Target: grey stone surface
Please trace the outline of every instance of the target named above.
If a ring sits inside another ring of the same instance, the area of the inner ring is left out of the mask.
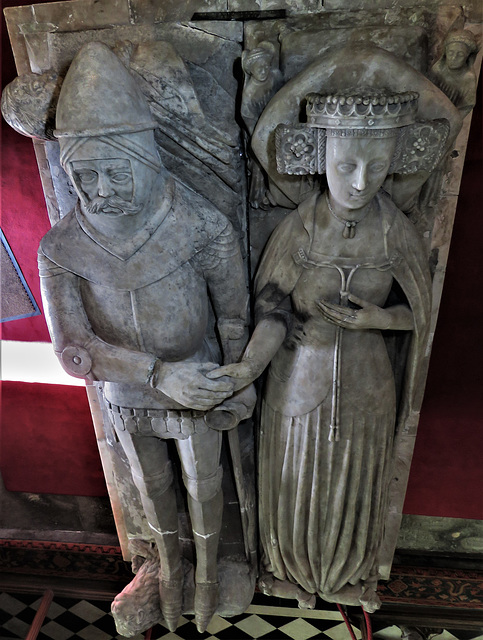
[[[288,15],[293,14],[311,14],[323,11],[326,0],[228,0],[227,7],[229,11],[258,11],[285,10]]]
[[[404,515],[397,543],[398,551],[402,553],[422,554],[431,553],[441,555],[454,555],[460,558],[471,557],[483,558],[483,520],[469,520],[456,518]]]

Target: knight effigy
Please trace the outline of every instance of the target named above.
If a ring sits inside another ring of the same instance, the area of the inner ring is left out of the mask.
[[[223,507],[221,453],[222,429],[233,428],[252,413],[253,403],[250,393],[235,397],[230,381],[210,381],[205,373],[238,358],[247,333],[245,280],[239,242],[232,225],[215,207],[170,176],[161,163],[152,132],[156,126],[142,92],[117,57],[104,44],[94,43],[81,48],[64,79],[57,104],[55,137],[59,140],[61,162],[79,196],[78,204],[43,238],[39,251],[39,268],[48,323],[56,353],[68,374],[102,382],[102,395],[115,435],[129,461],[133,481],[140,494],[144,512],[159,558],[159,602],[164,621],[174,631],[183,608],[184,571],[179,547],[178,516],[172,466],[165,440],[174,439],[181,464],[183,482],[186,488],[196,556],[194,608],[197,627],[203,633],[220,601],[217,557]],[[209,333],[216,323],[221,345]]]

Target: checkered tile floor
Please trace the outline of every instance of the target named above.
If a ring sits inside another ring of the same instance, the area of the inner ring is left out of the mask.
[[[334,606],[327,605],[327,609],[303,611],[285,606],[270,606],[266,603],[275,600],[256,594],[254,602],[245,614],[227,619],[215,616],[205,634],[198,634],[191,616],[182,617],[177,630],[174,634],[159,624],[153,631],[152,640],[251,640],[261,638],[265,640],[348,640],[348,633],[340,615]],[[37,640],[101,640],[122,639],[116,633],[114,623],[110,613],[110,603],[105,601],[80,601],[66,598],[54,597],[43,626]],[[16,640],[25,638],[41,599],[37,596],[1,593],[0,598],[0,640]],[[142,640],[143,636],[139,635],[132,640]],[[356,633],[358,640],[360,636],[356,629]]]
[[[153,631],[151,640],[323,640],[349,640],[349,634],[338,611],[326,603],[318,600],[318,610],[304,611],[286,606],[283,601],[256,594],[252,605],[245,614],[227,619],[215,616],[205,634],[198,634],[191,616],[182,617],[177,631],[173,634],[160,624]],[[110,613],[110,603],[105,601],[89,601],[55,597],[37,640],[122,640],[122,636],[116,634],[114,623]],[[41,600],[39,596],[0,593],[0,640],[18,640],[26,637]],[[483,640],[483,624],[481,629],[444,631],[433,640]],[[377,624],[374,633],[374,640],[401,640],[401,630],[396,626],[377,629]],[[138,635],[132,640],[143,640],[143,635]],[[361,638],[359,631],[354,629],[357,639]],[[272,606],[272,602],[284,606]]]

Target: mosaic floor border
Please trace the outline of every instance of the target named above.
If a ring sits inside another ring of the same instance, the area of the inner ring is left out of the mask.
[[[106,545],[43,541],[9,540],[0,540],[0,565],[3,571],[21,576],[54,577],[67,580],[84,579],[94,582],[109,581],[119,585],[119,591],[133,578],[128,564],[123,561],[119,547]],[[451,569],[394,565],[389,580],[379,584],[379,594],[383,602],[436,607],[448,607],[460,609],[483,609],[483,571],[473,571],[465,569]]]
[[[462,609],[483,609],[483,572],[458,569],[446,569],[422,567],[406,567],[394,565],[392,569],[389,581],[379,583],[378,594],[383,602],[388,602],[430,606],[447,607]]]

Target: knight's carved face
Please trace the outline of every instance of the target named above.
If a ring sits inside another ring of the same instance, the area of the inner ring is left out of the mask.
[[[152,188],[157,175],[155,171],[123,151],[113,147],[93,137],[76,149],[69,162],[69,172],[81,200],[86,213],[105,216],[113,218],[123,216],[133,216],[140,212],[150,199]]]
[[[127,203],[131,203],[133,196],[133,176],[130,160],[121,158],[81,160],[71,162],[76,183],[85,195],[90,204],[98,198],[105,201],[105,205],[100,212],[109,215],[115,215],[119,213],[119,209],[108,203],[115,197]]]
[[[329,189],[332,199],[339,209],[352,210],[358,210],[368,205],[377,193],[385,179],[395,150],[396,142],[396,137],[378,138],[327,137],[326,172]]]
[[[458,70],[462,68],[465,64],[469,53],[468,49],[464,43],[456,42],[451,43],[447,44],[445,50],[447,67],[451,70]]]

